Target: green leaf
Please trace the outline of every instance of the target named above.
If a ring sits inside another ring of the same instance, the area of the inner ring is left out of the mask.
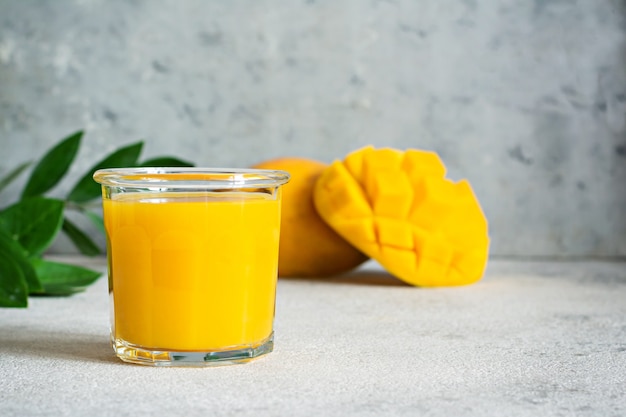
[[[89,211],[85,211],[84,213],[87,218],[95,225],[102,234],[106,234],[104,224],[103,218],[99,215],[95,213]]]
[[[97,280],[103,273],[82,267],[39,259],[32,259],[32,264],[43,287],[42,295],[68,295],[82,291],[88,286]]]
[[[64,219],[62,229],[71,240],[81,253],[88,256],[92,256],[99,255],[101,252],[97,245],[91,240],[91,238],[82,231],[66,217]]]
[[[0,242],[0,307],[27,307],[28,303],[28,287],[21,269],[18,263],[13,259],[12,255],[5,250],[4,246]]]
[[[21,164],[0,179],[0,192],[10,184],[14,180],[26,169],[32,164],[32,160]]]
[[[27,257],[40,255],[48,247],[55,237],[61,227],[63,216],[64,203],[60,200],[41,197],[33,197],[21,201],[6,208],[0,212],[0,224],[9,234],[13,239],[19,243],[24,250]]]
[[[22,193],[22,199],[33,196],[41,195],[55,186],[68,170],[76,155],[84,132],[80,131],[67,137],[51,149],[46,154],[35,167]]]
[[[178,159],[179,158],[170,157],[164,156],[166,157],[157,157],[149,159],[140,163],[139,166],[142,167],[191,167],[195,165],[190,162]]]
[[[78,182],[70,192],[67,199],[73,202],[83,202],[91,200],[101,196],[101,188],[99,184],[94,181],[92,177],[94,172],[99,169],[121,167],[131,167],[136,165],[143,146],[143,142],[138,142],[117,150],[106,157],[91,167],[88,171]]]
[[[33,268],[30,263],[23,248],[15,241],[9,232],[2,227],[0,227],[0,250],[9,256],[13,263],[17,265],[27,286],[27,291],[40,291],[42,288]]]

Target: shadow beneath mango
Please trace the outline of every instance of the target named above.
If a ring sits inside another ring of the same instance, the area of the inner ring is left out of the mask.
[[[378,286],[387,286],[410,287],[410,285],[396,278],[392,275],[383,271],[357,270],[355,271],[340,275],[328,277],[309,277],[305,278],[295,277],[281,277],[280,280],[291,281],[307,281],[320,282],[332,284]]]

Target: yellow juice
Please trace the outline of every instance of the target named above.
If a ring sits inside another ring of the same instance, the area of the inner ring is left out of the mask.
[[[139,347],[155,350],[174,350],[191,351],[224,350],[242,345],[258,345],[271,335],[273,325],[279,236],[280,206],[276,196],[260,193],[233,192],[203,193],[122,193],[102,201],[109,249],[109,282],[113,308],[113,337]]]

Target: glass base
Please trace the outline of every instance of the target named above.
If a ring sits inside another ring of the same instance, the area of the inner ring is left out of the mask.
[[[117,356],[123,361],[131,363],[152,366],[175,367],[202,367],[238,364],[246,363],[260,356],[264,355],[273,351],[273,331],[270,336],[258,344],[250,345],[240,345],[227,350],[211,351],[180,351],[152,350],[129,343],[121,339],[112,339],[112,346]]]

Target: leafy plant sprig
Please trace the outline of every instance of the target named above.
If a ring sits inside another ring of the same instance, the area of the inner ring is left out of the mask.
[[[103,219],[95,210],[94,200],[101,197],[101,186],[93,181],[92,174],[98,169],[115,167],[182,166],[193,166],[189,162],[168,156],[154,158],[143,161],[139,160],[143,145],[141,141],[119,148],[92,166],[77,182],[64,199],[54,198],[45,195],[65,176],[77,154],[84,132],[79,131],[63,139],[48,151],[33,168],[18,200],[9,206],[0,209],[0,307],[28,307],[28,295],[69,295],[83,290],[99,278],[100,273],[83,267],[46,260],[43,256],[60,231],[64,232],[82,254],[90,256],[101,255],[102,251],[89,235],[68,219],[67,212],[73,211],[81,214],[104,233]],[[31,166],[32,162],[24,162],[0,178],[0,193]]]

